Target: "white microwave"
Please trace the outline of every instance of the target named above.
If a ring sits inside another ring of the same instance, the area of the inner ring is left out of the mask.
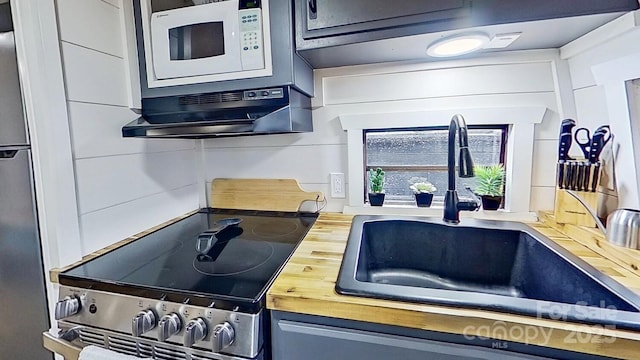
[[[148,88],[191,84],[267,76],[272,76],[272,67],[269,14],[269,0],[203,0],[181,1],[175,3],[190,3],[184,7],[175,6],[169,9],[157,11],[153,5],[154,0],[141,0],[141,9]],[[161,7],[168,1],[159,1]]]

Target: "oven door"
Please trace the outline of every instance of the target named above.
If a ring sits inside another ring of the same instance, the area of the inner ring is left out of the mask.
[[[242,71],[240,29],[239,0],[234,0],[224,1],[157,12],[152,14],[150,23],[153,67],[157,79],[166,79],[234,72]]]

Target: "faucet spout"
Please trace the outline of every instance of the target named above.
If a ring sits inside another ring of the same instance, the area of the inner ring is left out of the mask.
[[[473,166],[473,161],[468,146],[468,139],[466,122],[461,114],[457,114],[452,117],[449,125],[448,134],[448,161],[447,165],[448,173],[448,189],[445,195],[444,204],[444,214],[443,221],[450,223],[459,223],[459,210],[477,210],[480,206],[475,202],[460,202],[457,195],[455,182],[456,178],[455,171],[455,138],[457,129],[459,141],[459,176],[463,178],[469,178],[474,176]]]

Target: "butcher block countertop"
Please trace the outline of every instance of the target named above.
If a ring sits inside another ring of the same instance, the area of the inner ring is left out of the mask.
[[[322,213],[271,287],[267,295],[267,308],[274,310],[406,327],[446,333],[483,336],[481,332],[470,330],[503,326],[507,330],[495,334],[506,336],[497,340],[511,341],[625,359],[640,359],[640,332],[599,327],[497,312],[364,298],[337,294],[334,289],[351,225],[352,215]],[[552,216],[541,216],[544,222],[530,223],[532,227],[612,278],[636,292],[640,292],[640,278],[635,265],[612,259],[598,252],[599,248],[589,246],[573,240],[560,232],[572,233],[572,229],[554,223]]]

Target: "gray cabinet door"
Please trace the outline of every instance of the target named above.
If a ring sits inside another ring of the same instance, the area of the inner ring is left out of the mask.
[[[349,1],[339,0],[296,0],[296,6],[298,14],[297,20],[303,23],[298,29],[302,31],[302,38],[307,39],[354,34],[397,28],[413,24],[434,22],[467,16],[470,9],[469,0],[451,0],[429,1],[401,0],[390,1],[385,0]]]
[[[383,0],[354,1],[334,0],[307,0],[307,8],[308,30],[313,30],[343,27],[340,32],[344,33],[351,31],[379,28],[391,25],[400,25],[418,21],[420,18],[424,20],[428,16],[435,18],[450,17],[450,15],[443,15],[442,11],[463,8],[464,0],[421,1],[409,0],[397,0],[393,1]],[[400,17],[416,16],[411,19],[400,19]]]
[[[296,42],[297,50],[301,51],[362,42],[457,29],[467,29],[471,27],[595,14],[631,11],[639,8],[637,0],[618,0],[596,1],[572,0],[442,0],[435,1],[413,0],[295,0],[296,24]]]
[[[300,359],[311,360],[387,360],[392,359],[415,360],[514,360],[518,359],[541,360],[546,358],[506,352],[499,350],[407,337],[351,329],[284,320],[278,320],[272,327],[273,358],[280,360],[296,360]]]

